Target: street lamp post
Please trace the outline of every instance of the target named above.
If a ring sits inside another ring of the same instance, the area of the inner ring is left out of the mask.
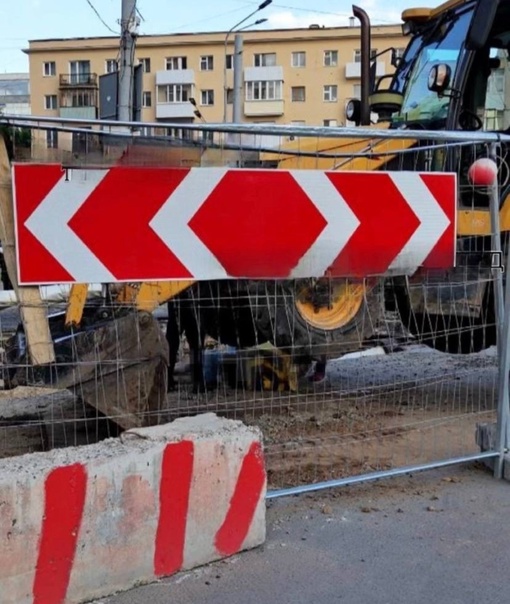
[[[228,40],[232,32],[237,28],[244,23],[249,19],[260,11],[264,9],[272,3],[272,0],[264,0],[257,8],[256,10],[251,13],[246,17],[236,24],[227,32],[224,43],[224,111],[223,122],[226,123],[227,119],[227,90],[228,92],[227,83],[227,67],[226,63],[227,55],[227,48]],[[260,20],[256,22],[253,24],[255,25],[259,24],[265,20]]]

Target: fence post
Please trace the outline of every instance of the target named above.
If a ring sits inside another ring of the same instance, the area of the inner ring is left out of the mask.
[[[499,455],[495,460],[494,471],[494,477],[499,479],[503,478],[504,464],[504,458],[507,448],[507,431],[509,408],[509,384],[508,377],[510,369],[510,357],[509,353],[510,339],[510,306],[507,302],[510,298],[510,280],[508,274],[510,267],[510,256],[502,247],[500,222],[499,217],[499,185],[497,175],[490,189],[490,209],[492,240],[492,252],[500,254],[502,259],[503,270],[497,269],[494,280],[498,367],[498,398],[495,447]],[[494,142],[490,148],[490,156],[495,161],[497,157],[497,146]],[[508,275],[503,285],[503,273]]]

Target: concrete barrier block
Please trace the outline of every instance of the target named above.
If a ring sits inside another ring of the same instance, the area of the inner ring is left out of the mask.
[[[77,603],[100,597],[210,562],[262,544],[265,539],[265,503],[266,479],[260,431],[236,421],[221,419],[212,413],[180,419],[168,425],[127,431],[118,439],[111,439],[95,445],[27,455],[0,461],[0,600],[2,604],[50,604]]]

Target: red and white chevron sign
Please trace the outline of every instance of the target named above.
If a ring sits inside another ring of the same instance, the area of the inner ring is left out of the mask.
[[[16,164],[13,169],[19,275],[21,285],[85,282],[133,282],[146,280],[268,279],[319,277],[361,277],[388,274],[413,274],[419,267],[448,268],[455,265],[456,174],[401,172],[344,172],[309,170],[260,170],[217,168],[168,168],[118,167],[102,170],[86,169],[64,171],[60,165]]]

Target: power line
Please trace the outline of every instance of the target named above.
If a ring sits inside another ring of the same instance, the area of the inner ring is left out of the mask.
[[[342,13],[327,11],[316,9],[305,8],[280,4],[274,2],[271,6],[275,8],[280,8],[288,10],[304,12],[314,14],[321,14],[330,16],[343,17],[348,17],[352,16],[352,13]],[[243,0],[236,0],[245,5],[253,5],[257,4],[257,1]],[[381,22],[394,24],[395,20],[390,21],[385,19],[375,18],[374,17],[374,21],[379,21]]]
[[[116,35],[119,35],[119,32],[117,32],[110,27],[101,16],[93,4],[91,0],[86,0],[87,3],[94,12],[98,18],[107,29],[111,32]]]

